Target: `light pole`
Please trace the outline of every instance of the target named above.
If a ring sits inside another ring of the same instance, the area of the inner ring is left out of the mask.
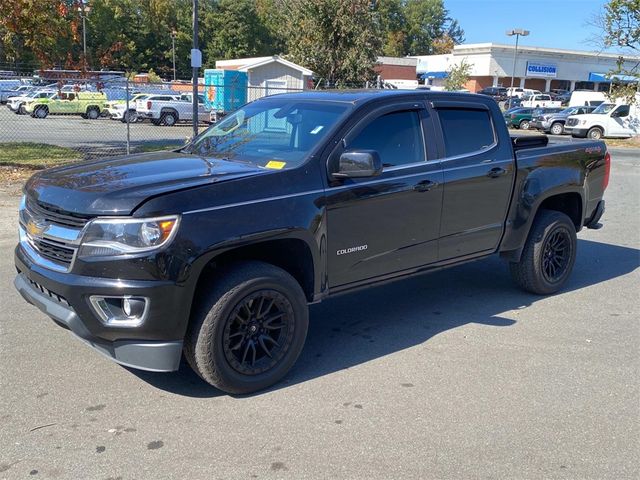
[[[508,106],[510,110],[512,101],[513,93],[513,86],[515,74],[517,54],[519,38],[521,36],[528,36],[530,33],[530,31],[522,29],[513,29],[507,31],[506,34],[508,36],[516,36],[516,41],[514,54],[513,65],[511,80],[509,101]]]
[[[86,53],[86,19],[91,9],[91,7],[83,2],[77,9],[82,19],[83,31],[83,68],[86,73],[87,68]]]
[[[174,83],[176,80],[176,64],[175,45],[175,41],[177,34],[177,30],[173,29],[170,34],[172,39],[172,46],[173,66],[173,77]]]

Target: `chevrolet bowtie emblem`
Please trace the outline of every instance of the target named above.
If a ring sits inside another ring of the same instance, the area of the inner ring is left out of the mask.
[[[49,225],[44,219],[30,219],[27,224],[26,227],[27,232],[32,236],[40,236],[48,229]]]

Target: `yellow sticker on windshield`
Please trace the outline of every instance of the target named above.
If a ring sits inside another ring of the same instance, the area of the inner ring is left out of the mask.
[[[265,166],[265,168],[276,169],[282,169],[286,164],[286,162],[270,160]]]

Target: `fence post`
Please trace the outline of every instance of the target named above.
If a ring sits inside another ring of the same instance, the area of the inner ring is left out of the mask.
[[[129,79],[127,76],[126,81],[126,107],[124,112],[126,123],[126,154],[129,155],[130,153],[130,124],[131,116],[129,113]]]

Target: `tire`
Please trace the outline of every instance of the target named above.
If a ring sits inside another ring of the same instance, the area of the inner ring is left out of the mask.
[[[252,261],[234,264],[217,275],[215,279],[199,290],[186,336],[184,351],[186,359],[195,372],[208,383],[229,394],[246,394],[267,388],[282,379],[294,364],[303,348],[308,327],[308,309],[305,295],[297,281],[285,271],[270,264]]]
[[[523,130],[529,130],[530,126],[530,121],[528,120],[521,120],[519,124],[519,128]]]
[[[49,112],[48,113],[48,108],[44,107],[40,106],[42,107],[38,107],[34,110],[33,115],[36,118],[43,119],[47,117]]]
[[[599,140],[601,139],[603,135],[603,130],[599,127],[593,127],[588,130],[587,135],[588,138],[594,140]]]
[[[86,118],[93,120],[94,120],[98,119],[100,115],[100,111],[96,108],[89,108],[86,113]]]
[[[556,122],[552,124],[550,129],[550,133],[554,135],[559,135],[563,134],[564,130],[564,126],[561,122]]]
[[[158,126],[161,124],[161,120],[152,119],[150,120],[153,125]]]
[[[20,115],[24,115],[26,114],[26,110],[25,109],[24,104],[21,104],[18,108],[16,112],[16,114]]]
[[[575,225],[567,215],[561,212],[546,210],[541,210],[537,214],[526,242],[520,261],[510,263],[510,272],[515,282],[523,289],[529,292],[541,295],[547,295],[559,291],[564,285],[571,273],[576,258],[577,240]]]
[[[176,114],[172,112],[161,113],[161,124],[165,126],[172,126],[176,124],[178,119]]]
[[[124,123],[135,123],[137,120],[137,114],[135,110],[130,110],[125,112],[124,111],[123,117],[121,121]]]

